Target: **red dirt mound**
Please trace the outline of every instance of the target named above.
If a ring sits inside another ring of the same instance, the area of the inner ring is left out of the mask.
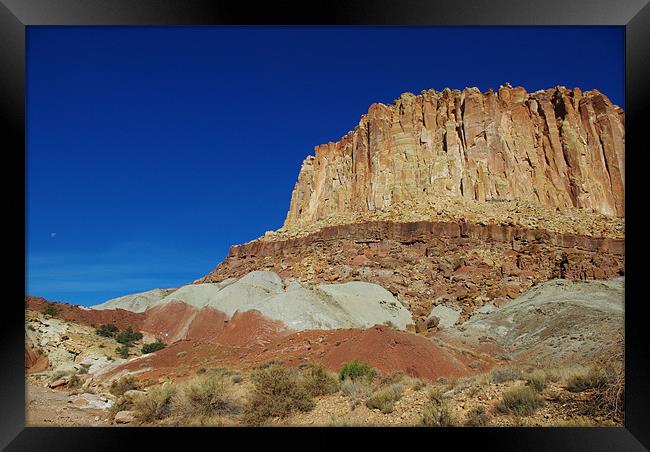
[[[143,313],[136,313],[129,311],[120,309],[110,310],[99,310],[85,309],[79,306],[66,303],[56,302],[51,302],[41,297],[25,296],[26,309],[42,312],[50,304],[55,306],[59,310],[55,316],[67,321],[72,321],[99,327],[101,324],[114,323],[119,329],[123,329],[130,325],[135,330],[140,330],[144,317]]]
[[[208,342],[204,340],[187,340],[179,341],[158,352],[133,360],[109,373],[108,378],[124,370],[138,373],[138,379],[156,381],[162,377],[178,380],[193,376],[199,368],[225,367],[235,369],[248,370],[270,360],[279,360],[290,366],[297,366],[303,363],[321,363],[332,371],[338,371],[342,363],[355,359],[367,362],[382,372],[399,371],[422,379],[434,380],[440,377],[458,377],[487,371],[495,362],[488,356],[458,349],[443,347],[427,338],[377,325],[371,329],[315,330],[290,333],[286,330],[273,332],[273,323],[257,313],[247,312],[231,320],[218,339]],[[271,333],[264,337],[263,330]],[[261,339],[255,342],[254,337]]]

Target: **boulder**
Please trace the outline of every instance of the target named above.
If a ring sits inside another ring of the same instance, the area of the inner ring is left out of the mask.
[[[136,419],[133,411],[120,411],[118,412],[117,412],[114,418],[115,423],[120,424],[126,424],[135,422]]]

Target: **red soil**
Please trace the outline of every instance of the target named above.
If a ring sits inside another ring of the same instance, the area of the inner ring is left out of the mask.
[[[26,296],[26,309],[42,312],[46,308],[48,304],[54,305],[59,310],[55,316],[67,321],[72,321],[85,324],[99,326],[103,324],[113,323],[120,329],[124,329],[130,325],[135,330],[141,330],[141,326],[145,316],[141,313],[136,313],[122,309],[108,310],[94,310],[81,308],[80,306],[57,302],[50,302],[41,297]]]
[[[199,368],[222,367],[246,370],[273,359],[294,366],[309,362],[320,363],[331,370],[338,371],[342,363],[355,359],[364,361],[384,372],[397,370],[416,377],[433,380],[441,376],[458,377],[488,370],[495,363],[489,354],[461,349],[461,345],[443,346],[428,338],[378,325],[368,329],[358,329],[291,331],[282,323],[267,318],[257,311],[236,312],[230,320],[224,313],[211,308],[199,309],[178,300],[138,313],[121,310],[85,310],[75,306],[57,303],[60,317],[78,322],[98,324],[112,322],[121,328],[131,325],[136,329],[157,337],[169,345],[165,349],[130,361],[107,374],[108,378],[124,370],[139,371],[137,378],[155,380],[164,377],[180,379],[194,375]],[[29,297],[27,303],[30,309],[43,310],[48,302],[40,298]]]

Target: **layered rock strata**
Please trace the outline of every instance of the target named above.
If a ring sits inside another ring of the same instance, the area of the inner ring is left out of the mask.
[[[315,147],[315,154],[304,161],[293,192],[285,229],[301,223],[308,224],[336,215],[381,211],[396,203],[433,196],[449,196],[481,201],[525,200],[546,206],[588,208],[610,216],[624,216],[624,112],[600,92],[560,87],[529,93],[523,88],[506,85],[482,94],[476,87],[462,90],[424,91],[418,96],[406,92],[391,105],[372,104],[357,126],[340,140]]]
[[[417,222],[413,223],[367,222],[326,228],[305,237],[281,241],[258,240],[232,248],[228,257],[206,276],[194,283],[218,282],[232,277],[239,277],[253,270],[265,269],[275,271],[282,277],[293,277],[305,283],[342,282],[357,280],[372,282],[388,289],[408,308],[416,320],[425,322],[432,308],[440,304],[452,306],[462,310],[461,321],[485,304],[501,304],[518,295],[535,284],[555,278],[580,279],[607,279],[624,274],[624,240],[552,232],[512,226],[454,222]]]

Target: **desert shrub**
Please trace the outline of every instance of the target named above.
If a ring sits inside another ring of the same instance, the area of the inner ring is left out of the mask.
[[[383,322],[383,325],[387,326],[392,329],[398,329],[396,325],[391,321],[389,320],[385,320],[387,321]]]
[[[187,352],[185,351],[181,351],[179,352],[178,352],[176,356],[177,358],[178,359],[179,359],[187,355]]]
[[[451,410],[447,402],[440,403],[430,402],[424,406],[419,423],[420,426],[433,427],[446,427],[454,425],[455,421]]]
[[[353,409],[360,403],[368,398],[372,393],[372,388],[370,383],[365,379],[351,380],[353,379],[345,379],[344,381],[340,382],[339,387],[341,391],[351,402],[351,406]]]
[[[260,425],[270,418],[275,417],[284,418],[296,411],[308,411],[313,408],[314,403],[309,393],[301,382],[300,376],[297,371],[277,364],[273,364],[267,367],[257,369],[252,372],[251,377],[254,387],[250,395],[249,401],[245,409],[243,420],[247,424]]]
[[[491,382],[497,384],[517,380],[521,377],[521,373],[517,369],[509,368],[498,368],[493,370],[490,375]]]
[[[263,369],[276,365],[283,366],[284,364],[282,361],[274,359],[273,359],[263,363],[258,366],[258,369]]]
[[[548,380],[546,373],[541,370],[535,370],[525,377],[527,384],[538,392],[542,392],[546,388]]]
[[[224,376],[209,376],[205,378],[197,379],[182,386],[176,394],[172,402],[173,414],[183,417],[190,417],[195,415],[204,416],[219,416],[223,415],[232,416],[236,415],[242,410],[242,404],[240,399],[233,394],[232,386],[229,380]]]
[[[411,387],[411,389],[415,391],[419,391],[425,388],[426,387],[426,383],[420,379],[418,378],[412,377],[408,377],[408,376],[404,378],[403,383]]]
[[[207,370],[205,369],[207,368],[199,368],[198,370],[197,368],[196,374],[205,374]]]
[[[74,372],[71,370],[61,370],[54,372],[50,377],[50,381],[53,382],[63,377],[72,375]]]
[[[170,383],[166,383],[159,387],[151,389],[145,394],[134,398],[133,403],[133,408],[136,418],[143,422],[150,422],[168,417],[172,414],[172,401],[177,391],[176,386]]]
[[[110,338],[115,337],[119,330],[115,324],[103,324],[97,329],[96,330],[96,334],[103,337],[108,337]]]
[[[91,365],[90,364],[82,363],[81,365],[80,363],[81,369],[79,369],[78,374],[87,374],[89,369]]]
[[[516,386],[503,393],[502,399],[497,406],[498,411],[505,414],[512,414],[520,416],[528,416],[534,413],[534,411],[544,405],[544,401],[538,393],[538,392],[528,386]]]
[[[57,315],[57,314],[59,310],[54,304],[47,304],[47,305],[43,311],[43,313],[48,315],[53,316]]]
[[[571,392],[581,392],[588,389],[597,388],[606,385],[607,381],[606,375],[603,369],[597,367],[593,367],[582,373],[575,373],[569,376],[566,381],[566,388]]]
[[[428,392],[428,397],[431,402],[437,403],[439,404],[443,402],[445,398],[444,393],[445,392],[442,387],[436,385],[431,387]]]
[[[243,376],[238,372],[237,372],[230,376],[230,378],[232,383],[235,384],[241,383],[243,380]]]
[[[469,427],[475,427],[486,426],[489,421],[489,416],[486,412],[484,406],[478,406],[469,410],[467,416],[467,420],[465,425]]]
[[[157,340],[158,341],[142,345],[142,353],[145,354],[152,353],[163,349],[167,346],[164,343]]]
[[[115,350],[118,355],[119,356],[124,359],[128,359],[129,353],[129,346],[126,344],[116,348],[116,350]]]
[[[118,397],[122,395],[126,392],[130,390],[139,389],[140,385],[134,377],[130,376],[125,376],[125,377],[118,379],[112,381],[109,390],[110,393]]]
[[[394,403],[402,397],[403,387],[401,384],[393,384],[386,388],[377,391],[366,400],[366,405],[368,408],[381,410],[385,414],[392,412],[394,408]]]
[[[116,337],[117,342],[124,344],[131,344],[136,341],[142,339],[143,336],[142,333],[133,331],[132,327],[128,326],[126,329],[118,333]]]
[[[400,371],[392,371],[385,375],[381,375],[379,378],[379,382],[380,386],[387,386],[399,383],[403,381],[405,377],[404,373]]]
[[[77,388],[81,386],[83,382],[82,381],[79,377],[78,375],[72,375],[69,380],[68,383],[68,387],[71,388]]]
[[[322,365],[310,365],[303,373],[303,377],[304,379],[303,384],[305,388],[312,397],[320,396],[330,394],[338,391],[338,382],[336,376],[327,371]]]
[[[346,379],[350,379],[354,380],[364,378],[371,384],[376,374],[376,370],[372,368],[366,363],[355,360],[348,363],[343,363],[339,373],[339,380],[343,381]]]

